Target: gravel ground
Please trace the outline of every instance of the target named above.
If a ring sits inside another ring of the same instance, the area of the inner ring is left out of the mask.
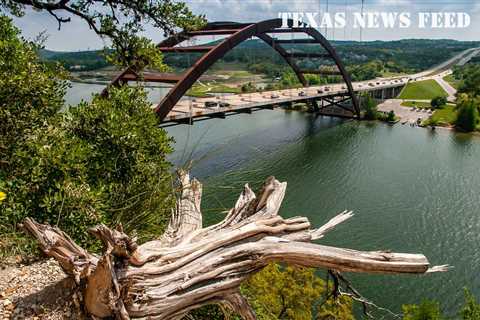
[[[34,320],[47,319],[85,319],[76,305],[76,296],[73,291],[74,285],[73,281],[67,278],[65,274],[59,266],[60,265],[52,259],[35,262],[27,265],[18,263],[8,265],[0,266],[0,320],[13,319],[30,319]]]

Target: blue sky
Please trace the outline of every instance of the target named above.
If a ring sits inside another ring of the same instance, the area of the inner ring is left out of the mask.
[[[365,0],[364,11],[397,12],[409,12],[413,15],[412,19],[413,23],[412,27],[405,29],[398,28],[390,29],[381,28],[377,29],[363,30],[363,40],[394,40],[408,38],[422,38],[467,40],[480,41],[480,0],[460,0],[456,1],[436,0]],[[211,21],[257,21],[276,18],[279,12],[325,12],[327,8],[327,0],[184,0],[195,13],[204,15]],[[67,51],[102,48],[105,44],[84,22],[77,18],[72,18],[72,22],[63,25],[61,30],[57,31],[57,22],[47,13],[29,11],[26,16],[15,20],[16,25],[20,27],[25,37],[32,38],[45,29],[49,35],[46,45],[47,49]],[[465,29],[433,29],[429,28],[421,29],[417,28],[416,17],[419,12],[467,12],[471,17],[471,25]],[[361,0],[328,0],[328,13],[346,12],[348,16],[360,11],[361,5]],[[352,21],[347,21],[347,28],[327,31],[327,38],[339,40],[360,40],[360,30],[352,28]],[[156,41],[162,40],[161,32],[147,25],[146,36]]]

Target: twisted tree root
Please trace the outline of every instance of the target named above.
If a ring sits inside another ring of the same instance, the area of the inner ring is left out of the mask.
[[[40,224],[28,217],[24,222],[24,228],[37,239],[42,250],[58,261],[67,274],[73,277],[83,290],[85,307],[90,314],[96,317],[114,317],[118,319],[153,317],[160,319],[180,319],[191,310],[210,303],[223,303],[248,320],[255,319],[255,314],[238,290],[244,280],[271,262],[283,262],[311,267],[320,267],[338,271],[397,274],[404,273],[420,274],[447,270],[446,266],[429,268],[429,262],[424,255],[386,252],[382,251],[366,252],[314,244],[310,241],[322,238],[324,234],[354,215],[348,211],[342,212],[318,229],[311,229],[307,218],[299,217],[285,219],[277,214],[285,194],[286,185],[271,177],[267,179],[258,196],[246,185],[235,204],[223,221],[215,225],[203,228],[200,208],[202,184],[184,172],[180,172],[179,176],[182,192],[166,232],[159,239],[139,245],[119,228],[112,230],[103,225],[94,228],[90,231],[104,243],[104,254],[99,258],[76,245],[67,235],[57,228]]]

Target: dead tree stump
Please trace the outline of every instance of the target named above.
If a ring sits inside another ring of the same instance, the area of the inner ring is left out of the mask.
[[[287,185],[270,176],[257,196],[247,184],[234,205],[221,223],[203,228],[200,207],[203,185],[183,171],[178,175],[182,191],[166,231],[159,239],[139,245],[119,228],[112,230],[103,225],[94,228],[90,231],[104,243],[104,251],[100,257],[88,252],[73,242],[69,236],[57,228],[40,224],[28,217],[24,222],[23,227],[37,239],[42,250],[48,255],[56,259],[68,275],[74,278],[82,292],[84,307],[88,313],[97,318],[112,317],[119,319],[143,318],[180,319],[191,310],[210,303],[224,303],[246,319],[255,319],[255,314],[238,290],[243,280],[272,262],[282,262],[310,267],[319,267],[339,271],[398,274],[403,273],[419,274],[447,270],[446,266],[429,268],[429,263],[424,255],[386,252],[364,252],[310,243],[354,215],[350,212],[342,212],[318,229],[312,228],[306,217],[282,218],[278,213]]]

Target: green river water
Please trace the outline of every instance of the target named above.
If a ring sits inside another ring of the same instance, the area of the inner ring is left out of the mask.
[[[341,120],[327,117],[314,117],[307,114],[277,110],[257,112],[251,115],[236,115],[223,120],[217,119],[169,128],[168,132],[175,138],[175,152],[170,159],[179,166],[193,159],[193,174],[204,182],[204,196],[202,205],[206,223],[212,223],[222,218],[223,212],[232,206],[245,182],[258,187],[270,174],[289,184],[281,212],[284,217],[303,215],[309,218],[313,225],[319,226],[344,209],[354,210],[356,216],[328,234],[320,243],[362,250],[384,249],[393,251],[425,254],[432,264],[449,264],[455,267],[448,273],[419,276],[347,275],[360,292],[377,304],[399,312],[402,304],[420,302],[423,298],[438,299],[448,314],[452,315],[463,302],[463,287],[468,287],[480,298],[480,209],[480,138],[439,129],[435,131],[407,126]],[[101,90],[93,86],[73,87],[68,102],[74,103],[91,92]]]
[[[479,138],[443,130],[432,131],[408,126],[338,120],[326,117],[315,118],[307,114],[279,111],[264,111],[250,115],[241,115],[221,120],[214,120],[168,129],[176,139],[174,162],[181,165],[190,159],[194,160],[193,173],[205,183],[203,209],[209,224],[224,216],[221,212],[231,207],[246,181],[257,187],[269,174],[289,183],[281,212],[284,217],[302,215],[310,219],[313,225],[319,226],[344,209],[355,210],[355,217],[328,234],[320,243],[363,250],[385,249],[399,252],[424,253],[433,264],[450,264],[455,267],[449,273],[414,276],[348,275],[360,292],[378,304],[400,313],[401,304],[420,302],[423,298],[438,299],[449,314],[463,303],[463,287],[467,286],[480,297],[479,279],[480,201]]]

